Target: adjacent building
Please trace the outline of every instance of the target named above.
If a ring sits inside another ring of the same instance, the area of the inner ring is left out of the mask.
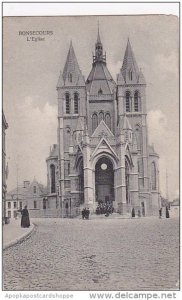
[[[7,193],[6,204],[6,216],[9,218],[15,218],[21,213],[19,213],[22,208],[23,208],[26,204],[29,211],[30,216],[33,217],[40,217],[44,215],[44,211],[47,207],[47,200],[46,193],[47,191],[45,187],[41,184],[34,178],[33,182],[28,181],[24,181],[23,184],[17,187],[11,191]]]

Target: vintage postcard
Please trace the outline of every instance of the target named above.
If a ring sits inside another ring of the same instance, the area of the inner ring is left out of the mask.
[[[3,291],[90,291],[90,298],[98,299],[98,293],[94,295],[93,291],[120,291],[120,294],[110,294],[112,298],[119,298],[123,291],[171,291],[171,299],[174,291],[180,290],[179,273],[179,18],[174,15],[131,15],[83,16],[61,16],[3,17],[3,227],[3,280]]]

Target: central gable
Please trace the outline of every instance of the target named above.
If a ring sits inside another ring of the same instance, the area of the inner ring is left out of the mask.
[[[111,156],[115,158],[114,159],[118,161],[119,159],[117,155],[110,145],[108,141],[103,137],[100,141],[99,143],[93,152],[91,156],[91,160],[92,159],[98,155],[104,153],[111,155]]]
[[[101,120],[101,121],[98,126],[95,130],[93,134],[92,133],[92,137],[101,137],[99,138],[106,137],[104,138],[110,137],[114,137],[113,133],[111,131],[104,121],[105,120]]]

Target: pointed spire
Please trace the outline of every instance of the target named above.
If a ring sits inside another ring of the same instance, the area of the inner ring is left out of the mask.
[[[64,85],[69,86],[85,86],[84,78],[83,77],[80,69],[78,63],[74,50],[72,43],[72,41],[70,41],[70,45],[66,61],[63,72],[62,76],[61,74],[60,76],[57,87],[58,88],[62,86],[64,81]]]
[[[127,45],[124,57],[123,64],[121,70],[121,72],[126,83],[137,83],[138,81],[139,73],[139,69],[135,59],[134,53],[133,53],[129,38],[128,39]]]
[[[103,55],[103,48],[100,36],[99,25],[98,23],[98,29],[97,40],[95,46],[95,56],[93,58],[93,63],[98,62],[104,62],[105,64],[106,60],[106,55]]]
[[[98,23],[98,32],[97,39],[97,43],[100,43],[101,45],[101,41],[99,29],[99,20]]]

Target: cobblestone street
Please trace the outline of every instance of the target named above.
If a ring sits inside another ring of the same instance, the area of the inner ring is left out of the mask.
[[[161,219],[154,217],[147,218],[133,219],[108,219],[103,220],[99,219],[88,220],[74,219],[34,219],[33,221],[37,226],[35,231],[29,239],[4,251],[3,256],[4,286],[4,290],[106,290],[175,290],[179,288],[177,284],[179,277],[179,218]]]

